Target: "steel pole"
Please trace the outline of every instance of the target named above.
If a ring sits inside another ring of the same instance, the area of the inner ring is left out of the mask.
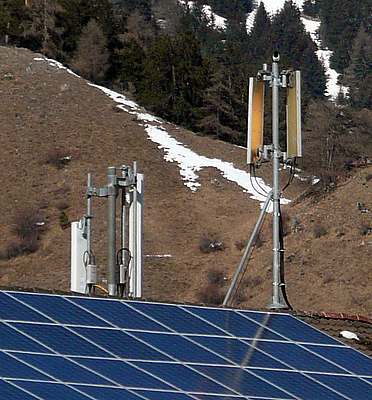
[[[107,221],[108,229],[108,258],[107,262],[108,266],[107,274],[108,288],[109,296],[115,296],[117,293],[116,263],[116,197],[117,193],[116,184],[116,167],[109,167],[107,174],[107,181],[108,199],[107,197],[108,207],[107,211],[108,213],[108,223]]]
[[[265,214],[267,210],[269,204],[272,199],[272,192],[270,192],[267,197],[260,214],[256,224],[253,230],[244,252],[237,269],[233,277],[231,284],[225,297],[223,302],[223,306],[229,306],[235,293],[238,282],[239,277],[246,267],[249,260],[251,256],[256,239],[262,227],[264,220]]]
[[[281,155],[279,143],[279,92],[280,84],[279,63],[280,57],[278,52],[274,52],[272,68],[272,130],[273,152],[273,219],[273,284],[272,301],[270,305],[270,308],[274,309],[287,307],[281,293],[281,264],[280,259],[281,257],[280,240],[280,159]]]
[[[87,247],[88,259],[88,263],[91,263],[91,257],[92,253],[91,248],[91,237],[92,217],[93,219],[92,212],[92,196],[88,193],[87,200],[87,213],[86,217],[87,231]],[[88,173],[87,182],[88,192],[92,185],[92,174]]]

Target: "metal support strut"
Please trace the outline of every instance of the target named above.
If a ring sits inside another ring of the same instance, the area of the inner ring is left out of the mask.
[[[263,206],[257,222],[253,230],[249,240],[246,246],[245,250],[238,267],[233,277],[232,282],[226,295],[223,302],[223,306],[227,306],[231,305],[232,300],[235,293],[237,289],[240,278],[244,273],[250,258],[251,257],[256,240],[262,228],[267,209],[269,205],[272,200],[272,191],[267,196],[266,200]]]

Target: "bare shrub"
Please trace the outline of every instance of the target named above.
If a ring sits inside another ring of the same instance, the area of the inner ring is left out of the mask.
[[[242,303],[247,300],[247,296],[245,291],[241,288],[235,293],[234,300],[234,304],[238,305]]]
[[[364,224],[360,227],[359,231],[361,235],[365,236],[371,233],[372,233],[372,227]]]
[[[56,207],[59,211],[63,211],[68,209],[70,207],[70,203],[66,200],[61,200],[56,203]]]
[[[240,240],[235,242],[235,247],[240,251],[242,251],[246,246],[248,241],[246,240]]]
[[[65,229],[69,227],[70,226],[70,222],[68,217],[65,211],[61,211],[59,217],[59,223],[62,229]]]
[[[225,284],[226,278],[224,273],[223,272],[223,271],[215,269],[212,269],[208,271],[207,276],[208,283],[213,285],[222,286]]]
[[[60,149],[55,148],[55,149],[50,150],[47,154],[46,161],[46,163],[51,165],[57,168],[58,169],[62,169],[71,161],[70,157],[66,156],[66,152]]]
[[[257,249],[262,247],[264,243],[263,237],[261,233],[257,236],[255,243],[255,246]]]
[[[223,303],[224,298],[224,294],[220,287],[216,285],[212,284],[208,284],[201,289],[198,294],[198,297],[201,302],[205,304],[214,305],[219,305]]]
[[[264,279],[260,276],[257,276],[244,280],[244,286],[248,287],[249,288],[254,288],[260,286],[264,281]]]
[[[37,238],[39,234],[44,228],[41,224],[42,217],[37,209],[32,207],[19,210],[16,213],[13,220],[13,230],[16,235],[21,239],[32,238]]]
[[[329,271],[326,271],[323,276],[323,282],[324,284],[328,284],[334,281],[335,281],[335,277],[334,274]]]
[[[6,259],[8,260],[17,257],[21,255],[25,255],[33,253],[37,251],[39,247],[38,239],[34,237],[27,237],[17,241],[13,241],[9,243],[5,250],[1,254],[1,259]]]
[[[226,248],[225,247],[224,243],[216,238],[210,237],[207,235],[205,235],[200,239],[199,248],[202,253],[210,253],[218,251],[222,251]]]
[[[313,229],[313,234],[315,238],[319,238],[324,236],[328,233],[325,227],[321,225],[315,225]]]

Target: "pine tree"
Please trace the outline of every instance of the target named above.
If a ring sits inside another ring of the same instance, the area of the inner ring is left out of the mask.
[[[272,26],[271,21],[266,11],[263,3],[261,3],[257,10],[253,27],[249,35],[248,47],[248,51],[250,58],[250,63],[254,65],[255,69],[261,68],[262,64],[267,62],[271,58],[272,46]]]
[[[371,12],[371,5],[370,0],[358,0],[357,2],[348,0],[321,0],[320,7],[321,27],[320,34],[324,44],[334,52],[331,61],[331,66],[341,73],[343,72],[350,62],[351,45],[360,27],[361,23]],[[369,11],[369,14],[365,14]]]
[[[280,52],[281,58],[281,65],[297,69],[302,71],[303,81],[303,98],[304,104],[308,103],[310,97],[322,97],[325,91],[326,85],[326,81],[324,69],[316,54],[316,47],[309,34],[305,32],[304,26],[301,20],[301,15],[299,10],[291,0],[287,0],[283,8],[278,14],[274,16],[272,27],[273,27],[273,47]]]
[[[0,4],[0,42],[5,43],[6,42],[19,44],[23,35],[24,29],[24,24],[29,21],[29,16],[23,0],[2,0]]]
[[[210,85],[206,90],[204,95],[203,104],[201,108],[201,118],[197,125],[200,130],[207,135],[211,135],[222,140],[233,142],[238,142],[239,133],[230,127],[237,125],[237,118],[231,103],[231,99],[233,95],[230,88],[226,84],[222,71],[217,69],[218,67],[214,66],[216,72],[212,76]]]
[[[322,0],[305,0],[303,4],[303,13],[307,16],[314,18],[318,17],[320,12],[320,4]]]
[[[367,29],[362,25],[354,41],[351,54],[351,62],[349,67],[346,71],[344,83],[349,87],[350,100],[353,106],[360,108],[371,108],[372,104],[372,34],[367,33]]]

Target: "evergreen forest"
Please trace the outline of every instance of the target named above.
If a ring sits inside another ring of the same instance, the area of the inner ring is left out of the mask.
[[[277,49],[281,54],[282,65],[302,70],[303,80],[303,118],[308,135],[305,144],[309,149],[325,142],[338,157],[333,157],[330,165],[327,156],[330,150],[325,148],[324,173],[326,182],[334,180],[349,159],[365,156],[357,149],[341,145],[350,141],[350,124],[364,140],[372,119],[370,111],[372,100],[372,0],[306,0],[302,11],[307,17],[321,21],[319,33],[323,45],[333,51],[331,65],[340,75],[340,82],[350,88],[348,96],[342,96],[331,105],[325,96],[326,84],[325,67],[316,55],[317,46],[306,31],[301,20],[301,12],[292,0],[287,0],[282,10],[273,16],[268,15],[263,4],[259,5],[253,28],[247,33],[246,22],[247,16],[257,5],[254,0],[196,0],[192,2],[172,0],[2,0],[0,7],[0,44],[25,47],[60,61],[89,80],[128,94],[142,105],[163,118],[199,133],[241,145],[245,144],[247,104],[247,82],[249,76],[254,76],[264,63],[270,62],[272,52]],[[207,4],[216,14],[226,19],[225,27],[221,28],[213,16],[203,12]],[[265,125],[270,132],[270,120]],[[318,126],[322,119],[328,123]]]

